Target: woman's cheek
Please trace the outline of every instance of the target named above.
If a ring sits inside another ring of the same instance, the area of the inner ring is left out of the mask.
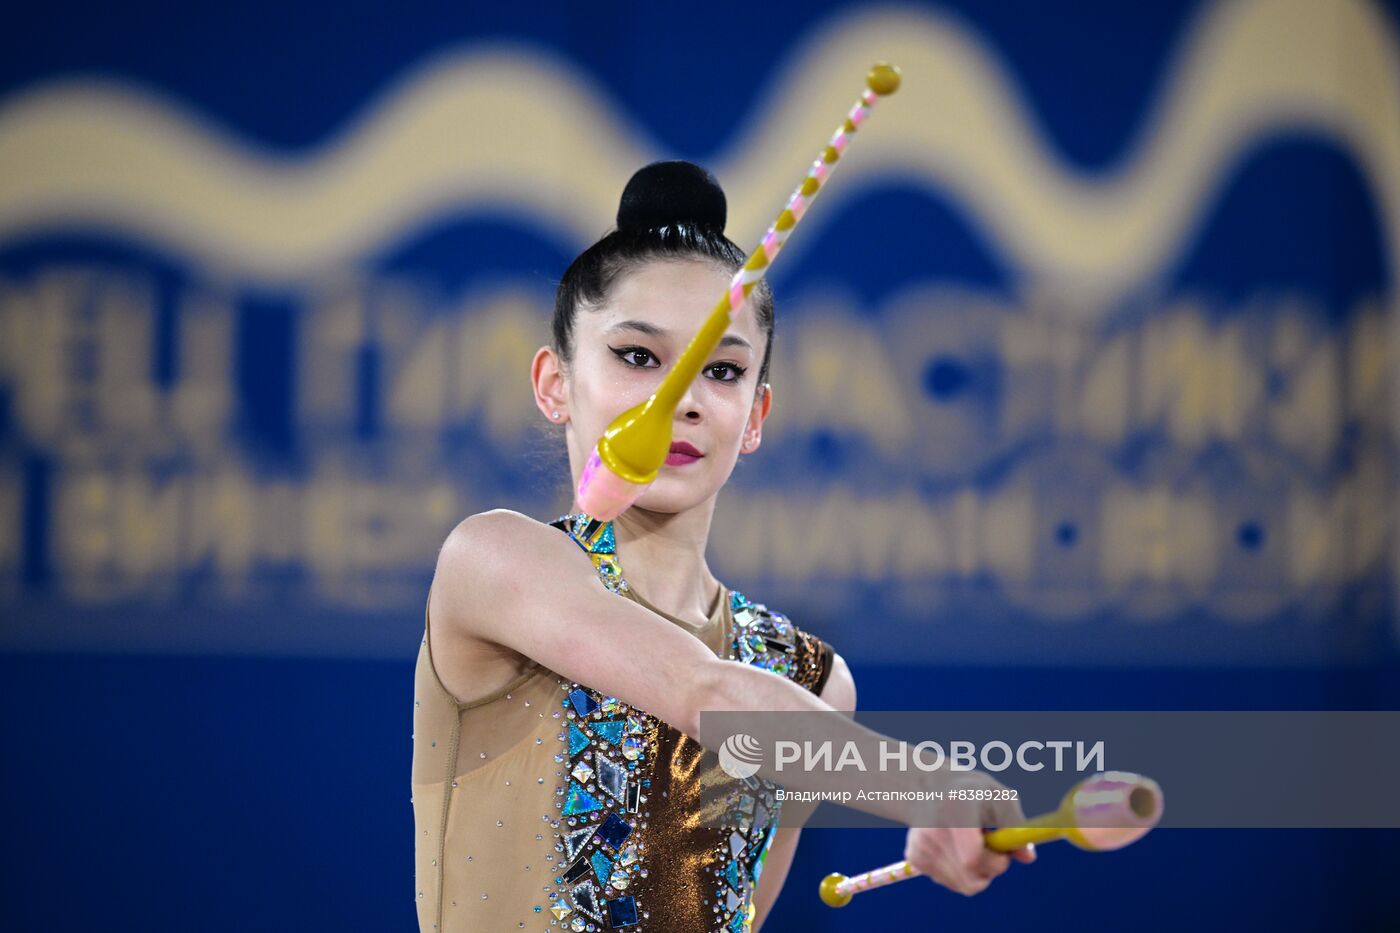
[[[639,404],[653,394],[661,379],[650,376],[652,370],[641,369],[629,372],[621,372],[611,377],[599,397],[607,399],[612,415],[607,419],[609,424],[615,417]]]

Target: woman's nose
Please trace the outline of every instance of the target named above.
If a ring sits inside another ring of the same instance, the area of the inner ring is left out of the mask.
[[[693,387],[684,394],[677,408],[677,416],[691,422],[697,422],[702,419],[701,407],[695,397]]]

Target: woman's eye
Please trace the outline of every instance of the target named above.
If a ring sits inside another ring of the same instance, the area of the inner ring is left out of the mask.
[[[626,347],[618,348],[610,347],[609,349],[621,360],[631,366],[642,368],[648,368],[659,364],[654,355],[649,351],[639,347]]]
[[[739,380],[747,370],[732,363],[718,363],[706,368],[713,379],[724,382],[733,382]]]

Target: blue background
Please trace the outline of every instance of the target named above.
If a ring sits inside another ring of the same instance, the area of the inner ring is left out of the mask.
[[[137,598],[81,609],[85,619],[114,633],[105,651],[55,645],[0,654],[0,735],[9,821],[0,848],[0,921],[13,930],[411,929],[414,925],[409,703],[422,602],[381,611],[400,620],[384,639],[342,657],[333,643],[337,612],[307,597],[297,572],[264,583],[299,597],[292,610],[246,618],[195,573],[180,579],[189,602]],[[848,3],[713,4],[688,9],[639,4],[424,5],[401,10],[249,4],[200,8],[137,3],[102,9],[56,2],[11,18],[0,46],[0,96],[72,78],[114,78],[178,103],[232,136],[282,154],[310,153],[436,53],[504,40],[548,50],[592,78],[673,157],[710,161],[726,150],[787,52]],[[854,619],[813,613],[797,600],[779,605],[847,656],[865,709],[1395,709],[1400,701],[1392,571],[1352,579],[1322,617],[1293,605],[1256,628],[1221,627],[1206,608],[1185,608],[1159,627],[1125,627],[1110,609],[1088,614],[1065,632],[1007,627],[1012,663],[989,665],[999,629],[969,625],[903,667],[861,644]],[[985,895],[967,900],[918,880],[861,897],[839,914],[816,902],[815,883],[831,869],[851,872],[897,860],[902,838],[893,832],[808,830],[768,929],[934,928],[1400,930],[1395,831],[1161,831],[1120,854],[1095,856],[1046,845],[1035,867],[1016,866]],[[1206,293],[1225,318],[1262,293],[1301,293],[1313,302],[1323,329],[1343,328],[1366,295],[1395,296],[1376,199],[1348,153],[1312,133],[1270,139],[1233,166],[1190,243],[1159,284],[1164,294]],[[1187,31],[1206,10],[1202,3],[1005,3],[940,4],[997,52],[1051,151],[1079,172],[1106,172],[1129,154]],[[849,202],[773,280],[779,302],[800,303],[826,269],[849,269],[840,283],[865,308],[877,307],[913,279],[941,278],[1014,300],[1019,272],[967,217],[958,197],[891,182]],[[361,258],[369,274],[418,275],[448,295],[503,272],[550,281],[580,246],[566,235],[507,215],[451,215]],[[299,305],[286,292],[242,290],[236,363],[240,445],[267,468],[297,478],[307,469],[305,443],[292,419]],[[23,483],[22,556],[2,604],[7,623],[72,615],[50,547],[49,496],[56,459],[21,436],[13,387],[0,385],[0,449]],[[19,279],[70,260],[143,269],[170,295],[201,273],[155,246],[93,231],[63,230],[0,242],[0,272]],[[296,626],[304,609],[330,621],[299,649],[205,650],[122,643],[123,626]],[[773,476],[797,470],[812,490],[864,476],[857,441],[816,431],[779,450]],[[921,231],[918,259],[838,232],[864,221]],[[972,579],[947,605],[993,627],[1006,608]],[[170,309],[158,329],[153,382],[167,386],[177,378]],[[1128,474],[1147,472],[1159,437],[1149,432],[1111,453]],[[544,480],[513,478],[505,455],[487,492],[532,502]],[[382,416],[367,392],[357,430],[373,439]],[[1345,471],[1345,441],[1319,484]],[[1155,311],[1119,308],[1118,327]],[[732,581],[764,599],[763,581]],[[925,477],[917,487],[936,498],[939,482]],[[742,43],[728,42],[737,21],[747,24]],[[1200,453],[1229,462],[1238,450]],[[430,564],[417,572],[425,595]]]

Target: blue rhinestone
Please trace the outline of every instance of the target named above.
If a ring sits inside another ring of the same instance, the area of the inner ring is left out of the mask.
[[[595,850],[590,857],[590,862],[598,879],[600,884],[604,886],[608,884],[612,869],[612,860],[600,850]]]
[[[601,736],[614,745],[619,743],[625,723],[621,720],[611,720],[592,723],[590,727],[593,732]]]
[[[582,689],[575,689],[568,694],[574,706],[580,716],[586,716],[598,707],[598,704],[589,693]]]
[[[598,838],[613,849],[618,849],[630,834],[633,827],[614,813],[610,812],[604,822],[599,828],[597,834]]]
[[[573,723],[569,723],[569,753],[571,757],[578,754],[578,752],[589,746],[591,740]]]
[[[606,901],[609,924],[613,928],[617,928],[635,925],[638,921],[638,917],[634,899],[631,895]]]
[[[602,802],[588,793],[575,781],[571,780],[565,805],[563,809],[564,815],[570,816],[599,810],[603,808]]]

